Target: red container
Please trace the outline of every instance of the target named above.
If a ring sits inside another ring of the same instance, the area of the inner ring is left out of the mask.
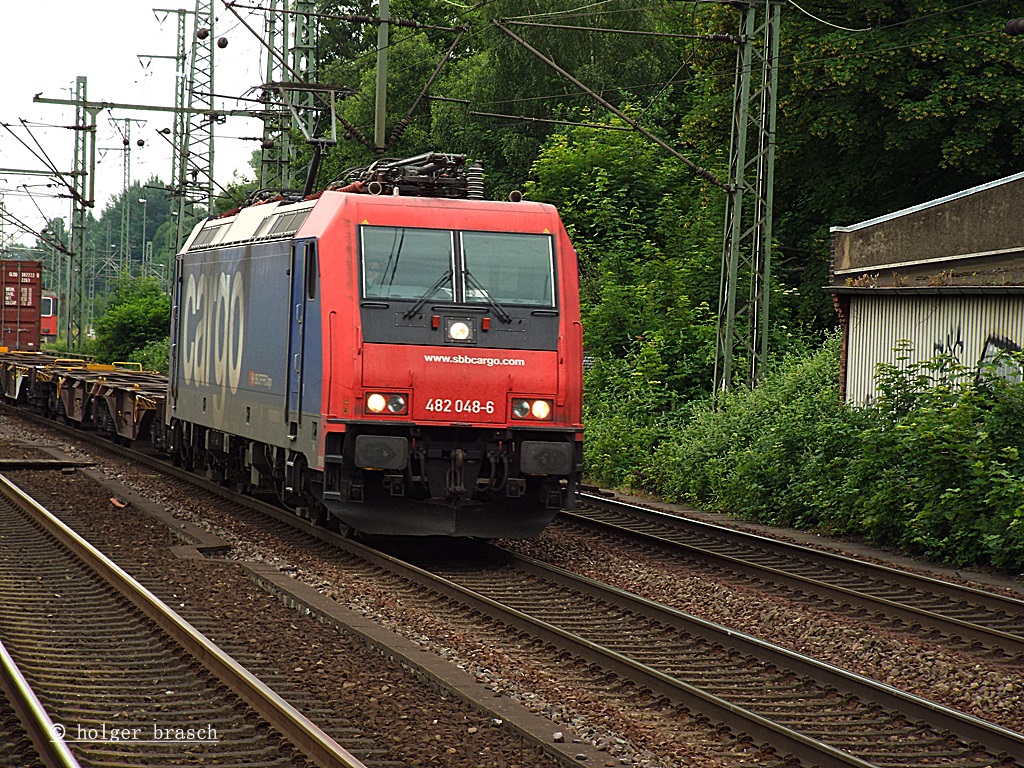
[[[40,347],[40,319],[42,292],[42,263],[37,261],[3,260],[0,276],[0,287],[3,298],[2,311],[2,327],[0,327],[0,344],[11,350],[26,351],[38,351]]]

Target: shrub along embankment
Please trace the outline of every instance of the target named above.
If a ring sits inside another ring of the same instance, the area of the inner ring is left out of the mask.
[[[849,536],[957,566],[990,566],[1017,573],[1024,571],[1024,387],[1019,378],[1024,359],[1016,354],[981,370],[964,368],[949,358],[937,358],[926,363],[879,367],[879,398],[869,407],[849,407],[838,400],[838,339],[831,338],[814,354],[780,364],[754,392],[737,387],[720,400],[716,409],[705,403],[661,415],[636,407],[637,397],[631,393],[622,403],[611,397],[587,408],[587,472],[592,482],[636,489],[759,522]]]

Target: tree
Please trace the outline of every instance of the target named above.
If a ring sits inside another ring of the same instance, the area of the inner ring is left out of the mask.
[[[782,25],[775,210],[775,234],[783,250],[777,277],[800,287],[804,304],[800,316],[805,323],[818,324],[832,315],[821,286],[827,282],[829,227],[850,224],[934,199],[1018,171],[1024,148],[1024,97],[1019,86],[1024,69],[1019,40],[1002,34],[1006,19],[1021,15],[1018,3],[995,1],[957,9],[929,0],[871,0],[861,3],[814,0],[800,5],[808,15],[786,8]]]
[[[100,362],[126,361],[131,359],[134,353],[145,348],[149,343],[165,340],[169,335],[171,300],[164,292],[158,280],[150,278],[120,279],[109,306],[95,321],[95,355]]]

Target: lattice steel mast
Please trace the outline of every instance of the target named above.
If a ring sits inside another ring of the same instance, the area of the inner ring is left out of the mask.
[[[298,147],[292,140],[291,129],[297,128],[306,136],[313,136],[317,112],[313,91],[286,87],[289,83],[308,85],[316,81],[315,62],[316,32],[311,15],[316,11],[313,0],[272,0],[266,18],[267,63],[263,99],[266,104],[261,155],[260,184],[263,188],[294,188],[296,184],[294,164]],[[293,108],[286,111],[281,101]]]
[[[131,120],[127,118],[123,120],[124,125],[122,137],[124,150],[123,165],[123,192],[118,269],[119,277],[129,277],[131,272],[131,244],[130,240],[131,228],[131,202],[129,198],[131,183]]]
[[[187,107],[185,111],[184,130],[178,149],[178,175],[175,181],[178,198],[178,207],[176,244],[179,250],[186,233],[186,218],[191,204],[204,203],[208,212],[213,209],[214,127],[221,118],[214,113],[214,16],[212,0],[196,0],[193,22],[192,42],[187,81]]]
[[[770,262],[773,209],[773,188],[780,14],[781,2],[776,0],[741,5],[740,41],[738,49],[730,150],[729,174],[719,301],[719,310],[714,379],[715,392],[722,392],[732,383],[734,355],[739,351],[747,365],[747,384],[753,387],[762,377],[768,350]],[[737,296],[745,287],[749,295],[745,304],[738,304]],[[751,90],[755,71],[760,73],[760,84],[756,92]]]
[[[178,183],[181,176],[179,166],[181,159],[179,149],[187,128],[187,120],[188,76],[186,70],[188,63],[188,51],[186,47],[186,24],[188,15],[193,12],[183,9],[154,9],[154,13],[161,22],[171,13],[177,16],[175,53],[171,55],[159,55],[139,56],[140,60],[145,59],[169,59],[174,61],[175,83],[173,121],[170,138],[172,166],[170,176],[171,184]],[[167,129],[158,132],[166,135]]]
[[[76,348],[80,346],[85,323],[85,286],[86,272],[84,261],[86,250],[86,232],[89,209],[95,206],[96,126],[96,117],[98,110],[87,105],[87,78],[79,75],[76,79],[74,134],[75,138],[74,167],[72,178],[72,225],[70,251],[67,258],[64,280],[65,295],[59,313],[69,347]]]

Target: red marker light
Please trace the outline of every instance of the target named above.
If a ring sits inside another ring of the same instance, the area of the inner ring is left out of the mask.
[[[489,317],[484,317],[481,323],[481,327],[483,331],[488,331],[490,327],[490,322],[491,322]]]
[[[439,328],[440,324],[440,317],[434,314],[431,319],[431,327],[435,330]]]

